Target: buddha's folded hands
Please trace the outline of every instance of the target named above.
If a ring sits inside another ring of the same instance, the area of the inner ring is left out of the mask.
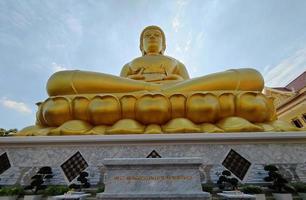
[[[184,80],[180,75],[172,74],[169,75],[163,78],[163,80]]]
[[[132,75],[128,75],[128,78],[136,80],[144,80],[145,78],[145,76],[141,74],[136,74]]]

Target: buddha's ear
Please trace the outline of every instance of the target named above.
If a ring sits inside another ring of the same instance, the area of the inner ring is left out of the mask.
[[[162,44],[162,48],[160,52],[161,55],[163,55],[165,51],[166,47],[165,41],[163,41]]]
[[[142,42],[140,45],[140,50],[142,54],[142,56],[146,55],[146,53],[144,49],[143,50]]]
[[[143,57],[145,54],[146,54],[143,48],[142,36],[141,35],[140,43],[139,47],[142,54]]]

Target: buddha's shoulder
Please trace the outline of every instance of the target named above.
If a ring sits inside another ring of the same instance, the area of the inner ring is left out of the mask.
[[[174,58],[169,56],[165,56],[167,59],[173,62],[176,62],[178,64],[184,64],[178,60]]]
[[[138,57],[132,60],[127,64],[130,64],[140,62],[144,60],[145,60],[143,56],[139,56],[141,57]]]

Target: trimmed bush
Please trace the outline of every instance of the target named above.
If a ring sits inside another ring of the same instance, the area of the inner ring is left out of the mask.
[[[222,190],[226,189],[237,190],[238,188],[238,186],[239,180],[236,178],[230,176],[232,175],[230,171],[226,170],[225,170],[223,171],[221,176],[219,176],[219,178],[217,182],[218,187]]]
[[[61,195],[69,191],[69,188],[67,186],[61,185],[51,185],[47,187],[44,191],[44,195],[47,196],[52,196]]]
[[[202,191],[210,193],[214,192],[213,191],[214,186],[211,184],[202,184]]]
[[[0,189],[0,196],[17,196],[23,193],[23,188],[19,186],[13,186],[9,187],[4,187]]]
[[[248,186],[243,186],[241,189],[242,192],[248,194],[262,194],[264,193],[261,187],[253,185],[246,185]]]
[[[280,175],[278,168],[276,166],[272,165],[267,165],[263,168],[268,172],[268,176],[263,179],[267,182],[270,182],[270,184],[268,187],[276,193],[294,193],[295,191],[294,187],[290,185],[288,180],[283,177],[281,173]]]
[[[298,193],[306,193],[306,183],[301,182],[297,182],[295,183],[291,183],[291,184],[295,189]]]

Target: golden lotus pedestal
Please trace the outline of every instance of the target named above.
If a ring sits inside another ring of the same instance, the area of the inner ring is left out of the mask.
[[[104,94],[72,95],[58,96],[50,97],[43,102],[38,104],[37,121],[35,126],[28,127],[20,131],[17,135],[21,136],[40,135],[91,135],[136,134],[191,133],[199,133],[248,132],[253,131],[257,132],[268,131],[297,131],[298,129],[291,126],[290,124],[276,120],[275,110],[273,104],[273,98],[266,96],[260,92],[248,91],[197,91],[199,92],[181,93],[174,93],[168,94],[147,92]]]

